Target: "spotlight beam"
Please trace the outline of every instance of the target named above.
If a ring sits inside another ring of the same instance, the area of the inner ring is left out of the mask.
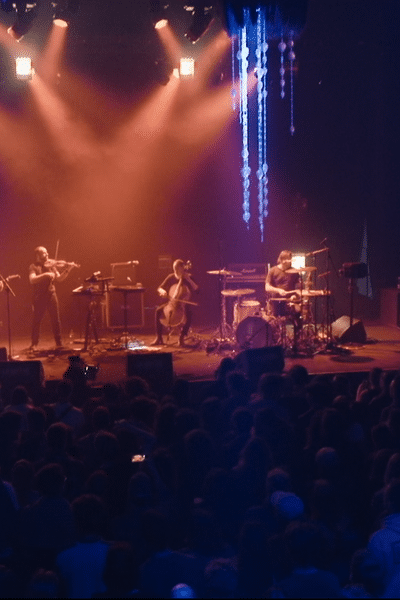
[[[174,67],[178,67],[180,59],[182,55],[182,47],[169,24],[164,27],[156,30],[164,46],[168,56],[171,62]]]

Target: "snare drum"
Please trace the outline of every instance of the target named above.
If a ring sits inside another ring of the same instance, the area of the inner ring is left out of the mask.
[[[241,322],[248,317],[258,315],[260,312],[260,302],[253,300],[243,300],[240,302],[235,303],[234,308],[234,323],[236,326]]]
[[[239,345],[242,349],[259,348],[276,345],[277,341],[276,340],[277,332],[272,323],[268,322],[263,318],[255,316],[249,316],[240,322],[236,331],[236,338]]]

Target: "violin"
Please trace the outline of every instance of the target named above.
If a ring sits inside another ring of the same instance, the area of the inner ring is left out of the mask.
[[[47,259],[44,264],[44,267],[49,268],[59,268],[61,269],[69,267],[72,268],[80,268],[80,265],[73,262],[68,262],[64,260],[54,259]]]

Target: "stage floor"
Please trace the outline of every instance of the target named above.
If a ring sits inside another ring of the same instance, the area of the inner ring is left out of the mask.
[[[96,384],[119,381],[126,377],[127,354],[168,352],[172,353],[173,368],[176,376],[192,381],[211,380],[223,356],[236,356],[241,349],[223,348],[215,348],[215,330],[211,329],[194,330],[193,335],[188,340],[188,348],[179,348],[177,336],[172,336],[167,345],[162,347],[151,347],[150,343],[154,338],[154,334],[137,331],[130,334],[128,349],[115,342],[117,333],[109,331],[100,333],[99,344],[89,345],[88,351],[82,352],[83,340],[71,340],[60,354],[53,352],[54,344],[49,336],[42,338],[39,352],[33,356],[27,352],[30,342],[28,337],[16,337],[12,339],[11,354],[14,360],[41,360],[47,381],[60,379],[68,366],[68,356],[72,354],[80,354],[87,364],[93,364],[99,367],[96,378]],[[295,364],[303,364],[311,374],[324,373],[366,372],[375,367],[380,367],[385,370],[396,370],[400,368],[400,328],[374,323],[364,323],[368,341],[363,345],[347,344],[339,345],[337,351],[324,351],[323,347],[315,355],[289,357],[285,357],[285,371]],[[9,350],[8,340],[3,337],[0,346]]]

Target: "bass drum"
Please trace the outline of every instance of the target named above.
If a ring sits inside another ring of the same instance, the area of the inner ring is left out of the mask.
[[[240,302],[235,303],[234,308],[234,324],[238,325],[241,322],[246,318],[252,316],[256,316],[260,311],[260,302],[251,299],[249,300],[243,300]]]
[[[276,345],[276,332],[274,327],[268,322],[261,317],[249,316],[240,322],[236,330],[236,340],[241,349],[261,348],[263,347]]]

